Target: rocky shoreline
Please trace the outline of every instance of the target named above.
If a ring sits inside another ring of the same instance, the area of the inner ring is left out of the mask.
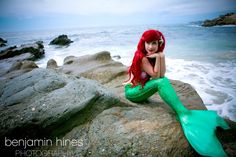
[[[40,152],[61,152],[57,154],[37,154],[37,156],[123,156],[199,156],[192,148],[186,140],[181,127],[179,123],[176,119],[175,114],[160,98],[157,94],[151,97],[148,101],[141,103],[133,103],[125,99],[123,89],[122,82],[127,78],[126,73],[127,67],[111,59],[110,52],[104,51],[92,55],[88,55],[80,57],[71,56],[65,57],[63,66],[57,66],[57,63],[53,59],[48,61],[47,69],[40,68],[30,59],[15,59],[25,53],[12,57],[5,58],[0,60],[0,66],[5,65],[5,68],[1,69],[0,90],[1,95],[0,104],[0,135],[1,143],[4,153],[10,155],[18,150],[24,151],[28,150],[30,151],[37,150]],[[175,80],[171,81],[181,100],[188,109],[206,109],[200,97],[191,85]],[[217,134],[221,141],[225,150],[229,156],[233,156],[236,152],[235,123],[228,121],[232,129],[225,131],[218,129]],[[10,141],[14,140],[29,139],[48,139],[52,140],[52,144],[27,146],[25,150],[24,145],[10,146],[6,146],[6,138]],[[67,144],[57,143],[57,138],[70,140]],[[32,54],[29,49],[28,53]]]
[[[215,26],[220,25],[218,26],[225,25],[236,25],[236,13],[227,13],[229,14],[222,15],[217,18],[210,20],[205,20],[202,25],[202,26],[207,27]]]

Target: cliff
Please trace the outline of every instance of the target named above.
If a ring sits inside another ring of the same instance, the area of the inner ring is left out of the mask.
[[[236,14],[234,13],[227,13],[229,14],[222,15],[217,18],[210,20],[205,20],[202,25],[202,26],[207,27],[215,26],[220,25],[236,25]]]

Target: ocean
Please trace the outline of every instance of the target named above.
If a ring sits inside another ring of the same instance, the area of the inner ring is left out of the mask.
[[[8,46],[18,45],[30,43],[40,40],[44,42],[45,50],[45,57],[35,62],[40,66],[38,67],[46,67],[47,61],[50,59],[55,59],[59,65],[62,65],[65,57],[73,55],[78,57],[89,54],[93,54],[104,50],[110,52],[112,57],[119,55],[121,59],[113,58],[113,59],[122,63],[127,66],[131,65],[132,58],[139,40],[143,32],[148,29],[158,29],[163,33],[166,39],[166,47],[164,51],[166,57],[167,71],[166,76],[171,79],[178,80],[191,84],[198,93],[209,110],[216,110],[220,116],[236,121],[236,26],[227,26],[203,27],[196,25],[184,24],[186,25],[164,25],[160,26],[156,25],[128,26],[99,27],[81,28],[31,31],[17,32],[0,32],[0,36],[8,41]],[[59,35],[66,34],[73,42],[68,47],[64,47],[49,45],[49,42]],[[4,49],[7,47],[2,47],[0,50]]]

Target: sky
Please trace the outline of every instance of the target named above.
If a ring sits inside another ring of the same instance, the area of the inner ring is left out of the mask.
[[[106,26],[134,25],[157,24],[155,25],[178,24],[215,18],[222,14],[230,12],[236,12],[236,0],[85,0],[11,0],[0,0],[0,32],[5,31],[34,30],[46,29],[65,28],[87,27]]]

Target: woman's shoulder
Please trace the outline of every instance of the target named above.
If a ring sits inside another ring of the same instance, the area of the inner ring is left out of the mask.
[[[149,63],[149,60],[146,56],[142,58],[142,63]]]

